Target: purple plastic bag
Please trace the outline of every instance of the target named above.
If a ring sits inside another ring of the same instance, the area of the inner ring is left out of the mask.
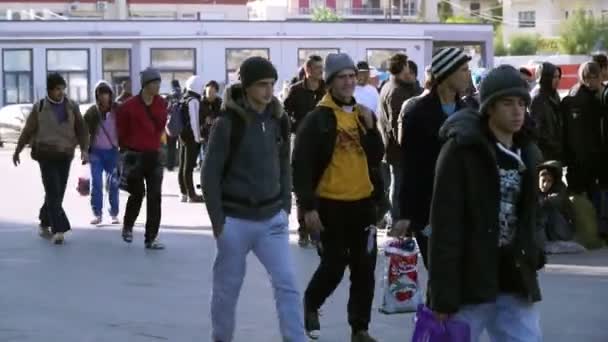
[[[414,333],[412,338],[412,342],[470,342],[470,329],[467,323],[452,319],[442,322],[438,321],[432,311],[424,305],[419,305],[416,316],[416,321]]]

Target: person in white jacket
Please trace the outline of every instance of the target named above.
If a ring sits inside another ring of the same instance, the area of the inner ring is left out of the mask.
[[[204,87],[204,82],[202,76],[191,76],[186,82],[186,92],[182,99],[183,103],[187,103],[188,115],[185,116],[185,126],[179,137],[180,139],[180,149],[179,154],[180,162],[178,176],[180,190],[182,197],[182,202],[198,203],[203,202],[203,197],[197,194],[194,187],[193,178],[193,172],[197,162],[197,159],[201,149],[201,128],[199,116],[201,105],[201,97]]]

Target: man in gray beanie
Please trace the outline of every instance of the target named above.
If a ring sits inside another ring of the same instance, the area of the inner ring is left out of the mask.
[[[325,77],[328,92],[313,111],[306,115],[298,130],[293,155],[294,190],[305,213],[305,227],[310,230],[312,236],[320,236],[319,252],[321,262],[307,288],[304,299],[305,325],[308,336],[314,340],[320,337],[319,309],[340,283],[347,265],[351,273],[351,286],[348,310],[348,320],[352,330],[351,342],[372,342],[376,341],[368,334],[375,283],[374,275],[377,249],[375,227],[378,198],[383,199],[383,188],[378,170],[384,153],[384,147],[372,113],[364,107],[357,105],[354,98],[357,70],[351,58],[345,54],[328,54],[325,64]]]
[[[253,252],[270,275],[283,341],[305,342],[302,302],[296,283],[295,271],[290,252],[288,218],[291,208],[290,121],[278,99],[272,93],[278,74],[269,60],[259,57],[250,57],[240,65],[240,83],[234,84],[226,89],[221,113],[211,131],[202,171],[203,189],[217,247],[217,252],[214,263],[211,307],[212,341],[229,342],[233,340],[237,302],[245,274],[247,254]]]
[[[141,72],[141,81],[142,89],[139,95],[131,97],[119,107],[116,116],[119,142],[122,152],[121,156],[123,167],[121,186],[130,193],[127,203],[123,222],[122,239],[129,244],[133,241],[133,227],[138,216],[145,196],[146,204],[145,248],[155,250],[164,249],[164,245],[157,239],[161,218],[161,210],[163,170],[160,153],[161,145],[161,138],[164,132],[167,119],[167,104],[159,94],[161,82],[161,76],[158,70],[151,68],[147,68]]]
[[[441,139],[445,142],[438,157],[431,207],[430,227],[429,306],[440,321],[451,317],[468,323],[471,330],[471,341],[478,342],[485,329],[493,341],[541,341],[540,316],[536,303],[542,299],[536,273],[545,263],[544,255],[535,238],[536,228],[538,181],[537,169],[542,157],[539,149],[522,131],[526,109],[530,102],[527,85],[514,67],[504,65],[491,70],[480,86],[481,114],[469,108],[458,112],[446,120],[439,133]]]

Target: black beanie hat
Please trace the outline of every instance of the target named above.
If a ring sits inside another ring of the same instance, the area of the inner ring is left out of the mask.
[[[481,82],[479,91],[481,104],[480,109],[480,113],[485,114],[492,103],[501,98],[511,96],[517,96],[523,99],[528,106],[531,102],[531,98],[528,90],[526,81],[521,76],[519,70],[509,65],[500,65],[489,72],[485,78]]]
[[[259,81],[263,79],[270,78],[274,79],[276,81],[278,77],[277,71],[270,61],[265,58],[261,57],[254,56],[246,59],[241,65],[239,69],[239,74],[241,82],[244,89]]]

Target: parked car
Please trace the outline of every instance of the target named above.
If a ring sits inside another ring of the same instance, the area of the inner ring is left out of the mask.
[[[0,109],[0,141],[3,143],[16,143],[19,137],[27,119],[32,109],[32,104],[16,104],[6,106]]]

